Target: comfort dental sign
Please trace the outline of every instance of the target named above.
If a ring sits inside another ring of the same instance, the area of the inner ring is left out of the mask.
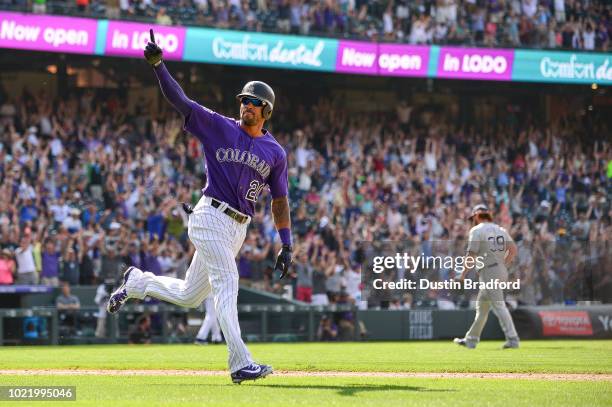
[[[0,15],[0,48],[6,48],[89,54],[94,53],[98,23],[96,20],[66,17],[53,17],[3,12]]]
[[[336,57],[337,41],[313,37],[304,37],[242,32],[208,29],[197,29],[189,28],[187,32],[184,60],[225,64],[249,65],[267,67],[300,69],[326,71],[334,71],[334,62]]]
[[[543,51],[515,50],[515,64],[512,79],[516,81],[553,82],[559,83],[612,84],[612,54],[591,53],[553,52]]]

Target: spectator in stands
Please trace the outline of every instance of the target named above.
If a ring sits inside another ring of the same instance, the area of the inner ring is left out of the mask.
[[[278,11],[277,26],[278,30],[282,33],[289,33],[291,26],[290,17],[291,19],[291,8],[289,0],[280,0],[278,7]]]
[[[85,13],[88,11],[89,5],[89,0],[76,0],[77,10],[81,13]]]
[[[142,251],[141,249],[142,257],[143,269],[156,275],[162,275],[162,268],[159,259],[159,250],[160,246],[159,239],[155,234],[152,241],[148,243],[147,238],[141,242]]]
[[[44,242],[44,249],[41,255],[41,259],[42,267],[40,284],[55,287],[59,287],[60,259],[60,252],[56,249],[56,244],[50,236]]]
[[[336,341],[338,336],[338,329],[336,325],[329,316],[323,315],[320,322],[317,332],[317,336],[318,340],[323,341]]]
[[[327,266],[326,273],[326,289],[327,293],[330,303],[336,303],[340,294],[342,285],[342,277],[343,267],[338,259],[335,251],[329,251],[328,256],[325,262]]]
[[[120,6],[121,0],[106,0],[106,17],[109,19],[119,19],[121,14],[121,8]]]
[[[46,0],[34,0],[32,4],[32,12],[36,14],[46,14]]]
[[[77,208],[72,208],[69,212],[68,216],[63,220],[61,225],[70,233],[77,233],[82,227],[82,223],[79,217],[82,212]]]
[[[71,293],[70,284],[67,282],[63,282],[61,286],[61,294],[56,299],[55,303],[59,313],[60,330],[66,335],[73,335],[78,328],[79,319],[78,316],[78,310],[80,310],[80,299]]]
[[[107,240],[104,232],[103,231],[100,238],[98,241],[98,249],[101,255],[101,265],[100,269],[99,280],[113,279],[117,279],[123,270],[122,263],[122,257],[119,251],[119,245],[118,241],[109,239]]]
[[[81,254],[81,249],[79,246],[75,251],[75,248],[68,244],[65,249],[64,254],[61,261],[61,280],[66,281],[71,285],[78,285],[80,278],[80,265],[82,258]]]
[[[351,311],[345,311],[338,314],[338,340],[354,340],[355,336],[355,314]],[[345,291],[341,291],[338,297],[337,304],[342,305],[354,305],[355,301]]]
[[[148,314],[143,315],[137,320],[136,325],[132,332],[129,335],[128,344],[151,344],[151,320]]]
[[[313,286],[313,274],[314,270],[312,266],[309,264],[306,252],[302,252],[297,256],[295,264],[295,270],[297,279],[296,300],[310,303],[312,300]]]
[[[142,263],[141,254],[139,248],[139,241],[130,241],[126,255],[124,256],[122,260],[128,267],[133,266],[138,268],[142,268]]]
[[[166,14],[166,8],[164,7],[160,7],[157,13],[156,19],[156,23],[162,25],[172,25],[172,21],[171,17]]]
[[[71,290],[69,282],[62,282],[61,289],[61,294],[57,297],[55,302],[58,310],[66,311],[67,310],[72,310],[72,311],[80,309],[80,300],[75,295],[71,294]]]
[[[313,265],[313,282],[312,299],[311,303],[314,305],[329,305],[329,299],[327,294],[326,281],[327,278],[326,271],[320,263]]]
[[[17,266],[17,284],[30,285],[38,284],[39,276],[36,270],[36,266],[33,253],[33,246],[31,242],[31,236],[24,234],[21,238],[19,246],[15,251],[15,255]]]
[[[10,285],[14,283],[15,279],[15,272],[16,270],[14,258],[12,252],[8,249],[2,249],[0,252],[0,285]]]
[[[401,310],[403,309],[400,298],[393,298],[389,303],[388,310],[393,311],[397,310]]]
[[[596,36],[595,41],[596,49],[604,52],[608,51],[610,34],[610,30],[607,29],[605,24],[602,20],[599,25],[596,31]]]
[[[266,259],[270,253],[271,249],[271,242],[264,240],[256,229],[254,229],[249,231],[246,238],[240,253],[239,260],[239,271],[240,277],[244,282],[248,281],[250,284],[254,281],[258,281],[263,279],[263,275],[266,264]]]
[[[582,34],[582,39],[583,45],[585,50],[589,51],[593,51],[595,48],[595,43],[596,35],[595,31],[591,22],[587,22],[586,27]]]

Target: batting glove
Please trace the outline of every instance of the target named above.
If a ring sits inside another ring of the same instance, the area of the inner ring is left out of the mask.
[[[292,246],[284,244],[278,255],[275,267],[275,270],[279,270],[282,271],[280,278],[281,279],[286,275],[292,262]]]
[[[156,67],[162,62],[162,58],[163,54],[162,49],[156,44],[154,34],[152,29],[150,29],[150,40],[145,48],[144,53],[145,58],[149,64]]]

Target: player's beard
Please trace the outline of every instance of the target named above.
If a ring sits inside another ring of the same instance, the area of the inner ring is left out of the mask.
[[[248,126],[254,126],[258,124],[258,120],[255,112],[251,111],[252,112],[245,110],[242,114],[241,118],[243,123]]]

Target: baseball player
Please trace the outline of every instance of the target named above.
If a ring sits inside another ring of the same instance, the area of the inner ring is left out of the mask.
[[[211,341],[214,343],[220,343],[222,340],[220,327],[217,318],[214,306],[214,302],[212,296],[210,296],[204,300],[205,310],[206,308],[206,314],[203,322],[196,336],[195,343],[197,344],[204,345],[208,343],[207,339],[212,330],[212,334]]]
[[[480,282],[499,280],[501,282],[507,281],[508,275],[507,268],[516,256],[517,250],[515,243],[506,230],[494,223],[490,211],[485,205],[479,204],[474,207],[469,218],[474,225],[469,232],[469,239],[466,257],[476,258],[480,256],[484,265],[478,272]],[[499,321],[506,338],[504,349],[519,347],[519,339],[510,314],[505,304],[503,290],[499,289],[481,289],[477,297],[476,312],[475,320],[464,338],[455,338],[454,342],[459,345],[474,349],[479,341],[483,329],[487,320],[489,312],[492,308]],[[462,283],[468,271],[467,266],[459,278]]]
[[[143,299],[147,295],[185,307],[197,307],[209,294],[213,296],[217,316],[228,347],[231,378],[234,383],[265,377],[272,372],[272,367],[254,362],[241,336],[237,310],[237,301],[239,276],[235,259],[245,238],[247,227],[254,212],[254,206],[263,188],[268,185],[272,196],[272,216],[282,242],[275,268],[282,271],[281,278],[286,274],[292,261],[291,225],[288,197],[287,161],[285,151],[263,126],[272,114],[275,96],[270,86],[260,81],[248,82],[237,96],[240,106],[240,120],[225,117],[189,99],[168,71],[162,60],[162,50],[156,43],[151,29],[150,40],[144,51],[145,60],[153,66],[163,94],[170,103],[184,118],[184,128],[199,139],[203,146],[207,168],[207,183],[203,190],[203,195],[195,207],[186,209],[190,214],[188,222],[188,235],[196,250],[184,280],[160,276],[132,267],[125,271],[121,286],[112,294],[108,304],[108,313],[116,313],[129,298]]]

